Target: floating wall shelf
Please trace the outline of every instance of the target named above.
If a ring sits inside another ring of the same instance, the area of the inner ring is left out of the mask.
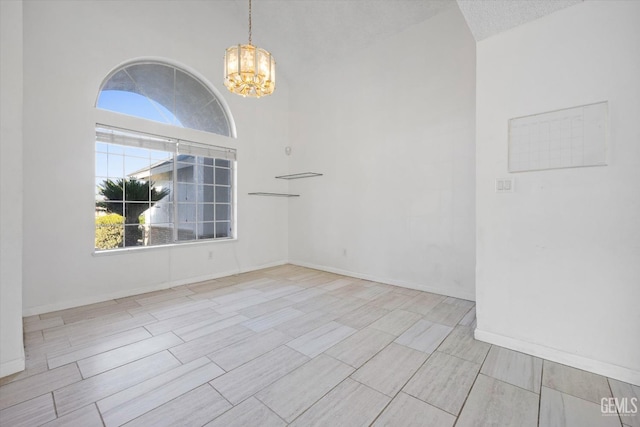
[[[323,176],[324,175],[320,173],[308,172],[302,172],[304,173],[299,173],[287,175],[277,176],[274,178],[280,179],[284,179],[288,180],[295,179],[308,178],[312,177]]]
[[[253,192],[247,194],[250,195],[263,196],[280,197],[298,197],[301,195],[295,194],[281,193],[261,192]]]

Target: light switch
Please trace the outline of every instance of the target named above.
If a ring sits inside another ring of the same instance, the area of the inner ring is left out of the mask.
[[[514,192],[514,180],[511,178],[498,178],[495,182],[495,189],[496,193],[510,193]]]

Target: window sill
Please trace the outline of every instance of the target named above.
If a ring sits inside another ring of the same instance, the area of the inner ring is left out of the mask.
[[[99,251],[94,250],[91,255],[97,257],[119,255],[123,255],[129,253],[138,253],[166,249],[170,249],[186,247],[201,246],[209,244],[232,243],[238,241],[238,238],[230,238],[228,239],[217,239],[197,241],[153,246],[144,246],[124,248],[115,249]]]

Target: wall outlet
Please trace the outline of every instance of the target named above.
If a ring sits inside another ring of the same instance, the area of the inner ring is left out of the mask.
[[[208,259],[211,260],[213,259],[213,251],[209,251],[208,254]]]
[[[495,180],[495,189],[496,193],[513,193],[514,191],[514,179],[512,178],[499,178]]]

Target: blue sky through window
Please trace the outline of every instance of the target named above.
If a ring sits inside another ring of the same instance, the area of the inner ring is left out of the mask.
[[[150,120],[182,127],[182,125],[175,115],[162,105],[142,95],[132,92],[113,90],[103,90],[100,94],[97,105],[100,108],[125,114]]]

